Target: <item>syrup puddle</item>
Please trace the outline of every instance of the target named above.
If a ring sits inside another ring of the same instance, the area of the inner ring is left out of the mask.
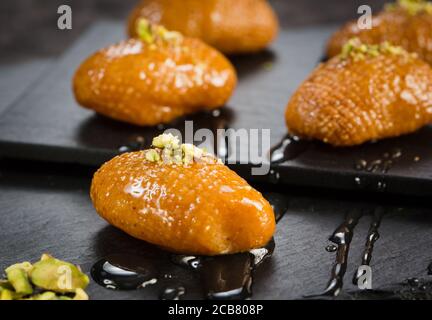
[[[168,259],[164,254],[159,257],[150,257],[120,254],[107,256],[95,263],[91,269],[91,275],[95,282],[107,289],[116,290],[141,290],[148,286],[155,285],[161,279],[169,283],[171,278],[160,274],[163,265],[170,262],[187,269],[196,274],[201,281],[205,299],[246,299],[252,295],[253,276],[254,270],[271,257],[274,251],[275,243],[273,239],[264,247],[256,249],[243,253],[211,257],[171,254]],[[186,294],[187,288],[176,285],[174,280],[159,293],[159,298],[165,300],[179,300]],[[287,210],[288,204],[284,197],[275,193],[265,195],[274,208],[276,220],[280,220]]]
[[[214,300],[221,299],[245,299],[252,296],[253,271],[265,261],[271,257],[275,247],[275,243],[272,239],[264,248],[256,249],[244,253],[211,257],[203,257],[171,255],[171,262],[197,273],[202,283],[205,298]],[[162,277],[159,272],[158,264],[165,263],[159,259],[140,256],[118,254],[105,257],[94,264],[91,270],[91,275],[95,282],[107,289],[116,290],[133,290],[142,289],[148,286],[156,284]],[[178,300],[187,292],[183,286],[167,286],[160,294],[159,298],[165,300]],[[170,277],[163,277],[169,280]]]

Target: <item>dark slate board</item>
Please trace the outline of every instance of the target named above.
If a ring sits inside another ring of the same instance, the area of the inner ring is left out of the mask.
[[[273,257],[256,271],[252,299],[299,299],[306,295],[320,293],[326,285],[336,255],[325,250],[329,242],[327,238],[343,220],[345,213],[361,209],[367,212],[379,207],[385,208],[386,213],[379,229],[381,236],[376,244],[372,260],[373,288],[378,289],[412,277],[427,278],[427,266],[432,260],[430,249],[432,218],[430,214],[430,205],[422,206],[419,202],[403,201],[399,198],[389,202],[380,197],[378,203],[374,198],[351,197],[345,194],[314,193],[287,189],[281,197],[288,201],[288,211],[279,223],[275,237],[276,248]],[[0,215],[2,231],[0,235],[0,270],[19,261],[35,261],[45,252],[80,265],[87,274],[92,265],[105,255],[123,253],[143,255],[155,249],[144,242],[137,240],[110,226],[96,214],[89,198],[89,192],[92,170],[84,167],[69,166],[67,171],[64,166],[17,161],[9,162],[0,161]],[[88,291],[92,299],[157,299],[166,284],[161,282],[137,291],[114,291],[105,289],[92,281]],[[371,217],[367,213],[360,221],[354,231],[344,289],[355,290],[351,282],[354,271],[360,264]],[[172,275],[172,282],[178,281],[186,287],[186,299],[203,298],[202,284],[195,274],[167,262],[163,272]],[[257,186],[266,194],[277,191],[265,186]],[[159,250],[161,256],[167,253]]]
[[[19,158],[98,165],[118,154],[120,146],[135,144],[137,137],[144,137],[143,147],[148,146],[153,136],[170,127],[184,129],[184,120],[194,120],[194,128],[235,128],[271,129],[271,140],[273,146],[283,138],[287,131],[284,122],[284,110],[290,96],[320,60],[325,42],[334,27],[320,27],[282,30],[278,40],[269,50],[257,55],[234,57],[233,61],[239,72],[240,83],[233,97],[217,118],[207,112],[179,120],[169,126],[157,128],[141,128],[113,121],[78,107],[72,95],[71,80],[74,71],[81,61],[95,50],[123,38],[124,26],[118,23],[106,22],[96,25],[74,46],[61,58],[57,65],[36,84],[34,88],[0,117],[0,155]],[[416,195],[432,195],[432,128],[428,127],[412,135],[364,145],[356,148],[336,149],[317,142],[308,142],[304,151],[292,160],[274,166],[270,174],[266,176],[251,176],[250,164],[233,164],[233,168],[250,180],[269,181],[276,183],[348,189],[356,189]],[[369,162],[383,158],[383,154],[395,152],[401,150],[401,156],[386,174],[379,168],[373,172],[354,170],[355,163],[362,158]]]

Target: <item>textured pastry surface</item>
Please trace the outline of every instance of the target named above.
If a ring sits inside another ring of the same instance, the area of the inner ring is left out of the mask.
[[[83,62],[76,72],[73,82],[73,87],[76,99],[82,106],[112,118],[138,125],[149,126],[169,122],[178,117],[195,112],[202,109],[211,109],[223,106],[231,95],[236,85],[237,80],[235,70],[229,61],[220,53],[198,39],[181,37],[175,41],[164,41],[158,38],[152,43],[148,43],[139,39],[131,39],[111,46],[97,52]]]
[[[225,53],[248,53],[264,49],[276,36],[278,29],[278,20],[271,6],[264,0],[163,0],[144,0],[134,9],[129,18],[128,32],[131,37],[136,36],[136,22],[141,16],[154,23],[161,24],[169,29],[181,32],[185,35],[199,38]]]
[[[340,55],[319,66],[300,87],[290,100],[286,110],[286,121],[290,131],[301,136],[320,140],[336,146],[349,146],[361,144],[367,141],[397,136],[413,132],[432,121],[432,68],[428,64],[412,55],[406,54],[376,53],[344,57]]]
[[[176,252],[193,254],[212,255],[240,252],[263,246],[271,239],[275,228],[275,220],[272,208],[259,192],[249,186],[242,178],[225,166],[217,162],[195,162],[187,166],[146,161],[146,151],[121,155],[104,164],[94,176],[91,189],[91,198],[98,213],[110,223],[135,237]]]
[[[373,17],[373,25],[372,29],[360,29],[356,20],[347,24],[334,34],[329,41],[327,51],[328,57],[332,57],[340,53],[342,47],[350,38],[357,37],[364,43],[371,44],[377,44],[386,41],[388,41],[395,45],[401,46],[410,52],[415,52],[423,59],[432,65],[432,13],[427,10],[421,10],[417,12],[412,12],[404,7],[396,7],[390,10],[385,10]]]

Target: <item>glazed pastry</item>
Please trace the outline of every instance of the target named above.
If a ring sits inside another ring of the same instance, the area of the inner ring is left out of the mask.
[[[275,229],[275,221],[273,209],[260,193],[247,184],[248,183],[211,155],[189,144],[180,145],[176,137],[164,134],[153,140],[153,149],[120,155],[103,165],[94,176],[91,188],[91,198],[98,214],[113,225],[134,237],[149,242],[178,253],[208,255],[230,254],[264,246],[271,238]]]
[[[327,53],[328,57],[332,57],[340,53],[343,45],[350,39],[357,36],[363,43],[370,44],[378,44],[387,41],[397,46],[401,46],[410,52],[415,52],[423,59],[432,64],[432,3],[421,0],[399,0],[396,4],[388,5],[384,11],[373,17],[373,29],[360,29],[356,21],[349,23],[333,35],[328,44]]]
[[[136,27],[137,21],[143,17],[154,23],[160,24],[172,30],[178,31],[187,36],[199,38],[223,52],[228,54],[256,52],[267,47],[276,36],[278,29],[278,20],[273,10],[266,0],[165,0],[142,0],[130,15],[128,25],[128,32],[131,37],[137,36]]]
[[[317,139],[336,146],[351,146],[361,144],[367,141],[397,136],[413,132],[425,125],[432,122],[432,67],[414,54],[408,53],[400,47],[394,47],[387,43],[371,46],[363,44],[357,39],[353,39],[345,45],[342,53],[325,63],[320,65],[295,93],[291,99],[286,110],[286,122],[290,132],[304,137]]]
[[[213,109],[223,106],[233,92],[237,80],[235,71],[230,62],[220,53],[198,39],[184,37],[179,33],[167,31],[164,27],[151,25],[145,20],[140,20],[139,29],[140,38],[128,40],[101,50],[97,52],[82,63],[75,75],[73,81],[73,87],[76,99],[83,107],[92,109],[101,114],[119,120],[142,126],[150,126],[169,122],[178,117],[204,109]]]

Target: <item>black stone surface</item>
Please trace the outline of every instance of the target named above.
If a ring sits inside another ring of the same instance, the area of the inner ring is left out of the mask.
[[[71,79],[75,70],[82,60],[99,48],[123,38],[123,25],[113,22],[97,23],[84,35],[31,90],[0,116],[0,155],[15,158],[96,165],[100,165],[117,154],[122,146],[136,145],[137,137],[144,137],[141,147],[148,147],[153,137],[165,129],[174,128],[184,131],[186,120],[193,120],[194,130],[209,128],[216,134],[216,130],[225,128],[244,129],[271,129],[271,145],[277,144],[286,134],[284,115],[285,107],[291,95],[316,65],[323,53],[323,47],[334,27],[315,27],[283,30],[275,44],[265,52],[250,56],[233,57],[232,61],[238,70],[240,81],[234,95],[218,117],[203,113],[181,119],[164,127],[142,128],[114,121],[95,114],[78,106],[74,99],[71,87]],[[355,148],[334,148],[318,142],[305,142],[304,151],[289,161],[273,165],[271,173],[265,176],[252,176],[249,165],[239,165],[239,160],[231,166],[249,180],[309,186],[431,196],[432,192],[432,127],[427,127],[414,134],[363,145]],[[377,168],[356,170],[357,162],[363,160],[371,163],[377,160],[382,162]],[[259,159],[248,158],[251,146],[237,150],[240,160],[245,159],[252,163],[260,163]],[[384,171],[385,154],[393,164]],[[268,164],[269,149],[264,149],[264,155]],[[397,159],[391,159],[391,155],[396,152],[400,153]]]
[[[377,289],[414,277],[427,277],[427,265],[431,262],[432,218],[430,205],[417,199],[395,199],[380,197],[363,197],[345,193],[333,194],[322,191],[318,192],[311,190],[285,189],[277,190],[289,203],[289,210],[279,223],[275,237],[276,247],[273,257],[256,270],[252,299],[300,299],[305,295],[316,294],[323,291],[330,276],[330,272],[335,256],[324,249],[330,243],[327,239],[343,220],[345,213],[356,210],[364,210],[366,214],[355,228],[344,288],[351,291],[357,289],[351,283],[352,276],[360,264],[372,213],[378,207],[383,207],[386,212],[379,231],[381,235],[375,246],[371,264],[373,272],[373,287]],[[58,257],[80,264],[87,273],[93,264],[104,256],[117,253],[143,255],[157,251],[163,258],[166,254],[111,227],[95,213],[88,195],[90,180],[93,169],[84,167],[55,165],[30,162],[2,162],[0,164],[0,244],[0,269],[20,260],[37,260],[43,252],[49,252]],[[203,298],[202,284],[195,274],[167,261],[162,273],[172,276],[168,279],[138,291],[114,291],[103,288],[92,281],[88,291],[92,299],[157,299],[166,285],[176,283],[185,287],[186,291],[184,298]],[[265,192],[274,191],[270,186],[257,186]]]

